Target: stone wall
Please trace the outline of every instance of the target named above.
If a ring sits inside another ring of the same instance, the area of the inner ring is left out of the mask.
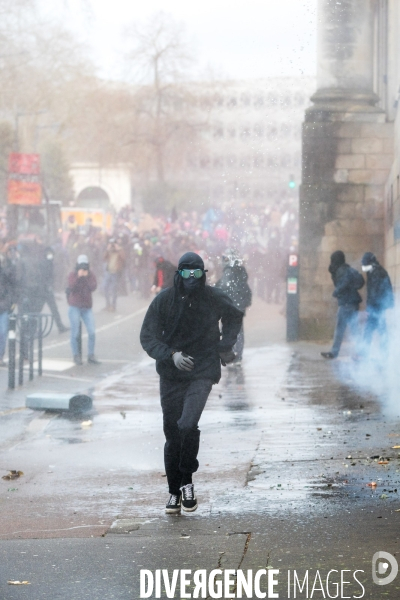
[[[339,249],[345,252],[348,263],[360,269],[360,261],[364,251],[373,251],[384,263],[385,247],[385,186],[393,161],[393,123],[387,123],[387,75],[392,72],[386,59],[388,26],[392,21],[388,18],[387,3],[370,0],[318,0],[317,92],[311,99],[314,105],[306,111],[303,133],[303,167],[300,200],[300,333],[302,339],[319,339],[331,337],[338,303],[332,297],[333,286],[328,270],[331,252]],[[382,93],[385,89],[385,101],[378,106],[379,98],[376,92]],[[386,241],[387,254],[393,255],[396,251]],[[399,242],[400,238],[400,201],[399,197]]]
[[[385,188],[385,265],[391,278],[397,297],[400,298],[400,116],[398,116],[395,125],[395,151],[394,161]]]
[[[303,128],[303,181],[300,191],[300,335],[302,339],[326,339],[332,334],[337,303],[332,297],[333,286],[327,270],[331,253],[339,249],[345,252],[348,263],[360,269],[361,255],[366,251],[372,251],[382,260],[384,256],[384,188],[393,160],[393,124],[384,122],[384,113],[367,111],[342,114],[327,111],[309,110]]]

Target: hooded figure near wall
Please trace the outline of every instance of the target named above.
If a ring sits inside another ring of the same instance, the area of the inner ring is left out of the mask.
[[[346,329],[349,328],[353,339],[357,339],[358,321],[357,317],[360,303],[362,302],[362,298],[358,291],[364,284],[364,280],[361,274],[355,269],[346,263],[344,253],[339,250],[331,254],[330,264],[328,268],[330,273],[335,287],[333,295],[338,301],[338,307],[336,324],[333,343],[330,351],[320,353],[325,359],[333,359],[337,357],[339,353]]]
[[[387,351],[388,337],[386,319],[386,310],[394,306],[394,297],[392,285],[388,273],[380,264],[373,253],[367,251],[363,256],[361,261],[363,273],[365,271],[367,278],[367,301],[366,305],[367,315],[367,319],[364,331],[364,354],[368,353],[372,340],[375,331],[379,334],[380,338],[381,347],[383,351]]]

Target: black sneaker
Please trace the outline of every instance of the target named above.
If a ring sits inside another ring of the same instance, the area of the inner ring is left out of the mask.
[[[165,509],[165,512],[169,514],[177,514],[181,512],[181,494],[177,495],[171,494],[168,502]]]
[[[198,505],[197,504],[197,500],[194,491],[194,484],[188,484],[181,487],[182,497],[182,509],[187,512],[191,512],[196,510]]]

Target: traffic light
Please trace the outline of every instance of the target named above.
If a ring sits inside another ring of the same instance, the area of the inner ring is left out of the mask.
[[[288,185],[290,189],[294,189],[296,186],[295,180],[294,179],[294,175],[290,175],[289,177],[289,181]]]

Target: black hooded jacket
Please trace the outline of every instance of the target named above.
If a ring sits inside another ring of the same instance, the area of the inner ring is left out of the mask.
[[[362,302],[362,298],[357,290],[362,288],[364,284],[364,280],[361,274],[355,269],[346,264],[340,266],[334,274],[332,274],[332,278],[335,285],[335,289],[333,293],[333,297],[337,298],[339,307],[340,306],[352,304],[357,306]]]
[[[387,272],[377,261],[373,266],[373,270],[367,273],[367,309],[374,311],[380,312],[394,306],[394,297],[391,282]]]
[[[333,293],[333,297],[337,298],[339,306],[350,305],[354,305],[358,306],[363,300],[358,292],[364,285],[364,279],[360,273],[345,262],[345,257],[343,251],[336,251],[331,256],[331,261],[329,269],[335,288]]]
[[[221,378],[221,366],[219,353],[231,350],[235,343],[242,324],[243,312],[236,308],[228,296],[219,289],[205,285],[205,275],[199,280],[197,289],[189,295],[184,288],[182,278],[177,272],[173,287],[162,291],[154,299],[150,305],[145,316],[140,335],[140,339],[142,346],[149,356],[155,359],[157,372],[164,378],[182,381],[188,381],[196,379],[211,379],[215,384]],[[175,366],[171,355],[174,350],[184,352],[194,358],[195,368],[189,372],[178,370]],[[182,263],[182,258],[178,268],[205,268],[191,262]],[[220,320],[222,324],[222,333],[219,327]],[[194,253],[187,253],[183,258]]]

